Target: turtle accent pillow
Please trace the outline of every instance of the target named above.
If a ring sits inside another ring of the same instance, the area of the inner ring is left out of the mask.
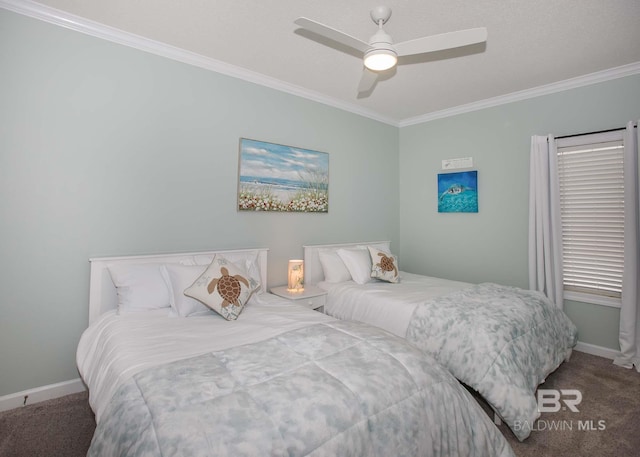
[[[373,247],[369,246],[368,249],[371,256],[372,267],[371,272],[371,277],[384,281],[392,283],[399,283],[398,262],[396,256],[388,252],[383,251]]]
[[[207,268],[195,281],[191,286],[184,290],[184,295],[194,298],[213,310],[228,320],[236,320],[251,296],[260,286],[259,282],[251,276],[243,264],[237,264],[218,254]]]

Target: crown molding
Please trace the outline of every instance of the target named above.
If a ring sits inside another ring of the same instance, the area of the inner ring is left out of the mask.
[[[263,86],[323,104],[394,126],[398,128],[398,122],[371,110],[310,90],[233,65],[179,48],[118,29],[29,0],[0,0],[0,7],[10,11],[112,42],[194,66]]]
[[[400,120],[389,118],[378,113],[344,101],[233,65],[127,32],[29,0],[0,0],[0,7],[36,19],[129,47],[256,84],[316,102],[400,128],[497,106],[594,84],[640,73],[640,62],[630,64],[500,96]]]
[[[479,110],[542,96],[599,83],[640,73],[640,62],[636,62],[630,64],[601,71],[541,86],[483,100],[471,103],[402,120],[397,123],[400,128],[427,122],[434,120],[453,116]]]

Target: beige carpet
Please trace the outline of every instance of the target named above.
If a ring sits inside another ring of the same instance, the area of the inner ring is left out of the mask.
[[[86,456],[95,427],[94,416],[88,404],[88,394],[84,392],[63,397],[0,413],[0,457],[75,457]]]
[[[562,365],[541,387],[548,389],[578,389],[582,394],[582,401],[577,407],[580,412],[574,413],[567,408],[554,413],[543,413],[530,437],[524,442],[519,442],[504,424],[499,427],[511,444],[517,457],[565,457],[602,456],[633,457],[640,456],[640,374],[633,370],[629,370],[613,365],[610,360],[574,351],[571,361]],[[93,415],[88,405],[85,392],[0,413],[0,457],[85,457],[95,426]]]
[[[541,385],[539,389],[576,389],[582,393],[582,402],[576,406],[579,412],[573,412],[561,403],[563,407],[557,412],[542,413],[531,434],[524,442],[519,442],[504,424],[499,427],[511,444],[517,457],[576,456],[599,456],[632,457],[640,456],[640,373],[614,365],[611,360],[575,351],[570,361],[562,365]],[[567,399],[574,398],[568,394]],[[554,406],[552,401],[549,406]]]

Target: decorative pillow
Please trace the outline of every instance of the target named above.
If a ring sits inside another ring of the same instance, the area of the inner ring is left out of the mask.
[[[383,251],[369,245],[368,249],[371,257],[372,266],[371,271],[371,277],[384,281],[393,283],[397,283],[399,280],[397,257],[388,252]]]
[[[324,275],[325,281],[332,283],[337,283],[351,280],[351,275],[345,264],[338,254],[336,250],[327,249],[319,250],[319,260],[321,264]]]
[[[353,280],[358,284],[364,284],[371,281],[371,258],[367,249],[353,248],[355,249],[346,249],[342,248],[337,250],[337,254],[342,260],[346,266]]]
[[[147,264],[125,265],[112,265],[108,267],[109,272],[116,289],[118,297],[118,313],[133,311],[148,310],[170,307],[170,302],[169,291],[162,274],[160,264]]]
[[[184,291],[185,295],[196,299],[215,311],[228,320],[236,320],[254,291],[260,287],[259,282],[253,279],[243,264],[235,264],[222,255],[216,255],[210,265],[194,283]]]
[[[193,284],[196,279],[201,276],[207,266],[202,265],[197,265],[189,266],[178,264],[165,264],[163,270],[166,276],[166,281],[170,291],[171,316],[187,317],[212,313],[211,309],[196,299],[184,295],[184,291]]]
[[[255,279],[257,282],[261,282],[260,267],[258,261],[259,250],[246,250],[244,251],[230,252],[217,255],[222,255],[230,261],[239,265],[244,265],[251,277]],[[213,261],[215,254],[213,255],[195,255],[193,258],[193,263],[183,263],[183,265],[199,265],[208,266]],[[255,293],[260,293],[262,289],[258,289]]]

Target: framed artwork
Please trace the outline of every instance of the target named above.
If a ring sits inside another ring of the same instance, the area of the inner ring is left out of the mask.
[[[477,176],[477,170],[471,171],[438,174],[438,212],[442,213],[459,212],[469,212],[478,213],[478,207]]]
[[[238,211],[314,212],[319,213],[328,213],[329,154],[323,152],[249,139],[241,138],[239,152]]]

